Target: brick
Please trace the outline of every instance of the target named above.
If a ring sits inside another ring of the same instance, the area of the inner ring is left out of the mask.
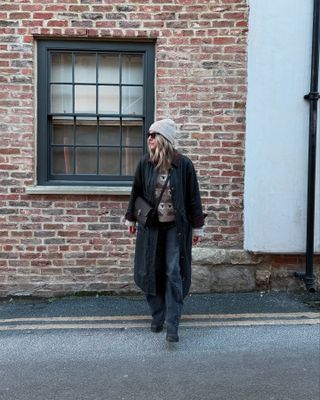
[[[223,16],[224,18],[230,20],[234,19],[241,20],[245,20],[246,18],[246,14],[241,12],[227,12],[223,14]]]
[[[44,7],[43,4],[21,4],[21,11],[29,11],[31,12],[43,10]]]
[[[35,19],[39,19],[44,20],[53,18],[53,13],[45,12],[39,13],[41,12],[36,12],[34,13],[33,13],[32,17]]]
[[[67,27],[69,25],[68,21],[64,20],[51,20],[47,22],[47,26],[50,27]]]
[[[112,11],[113,11],[113,6],[111,5],[92,5],[92,11],[95,12],[103,13],[108,12],[108,13]]]
[[[64,4],[54,4],[52,5],[46,5],[46,11],[50,11],[54,12],[63,11],[67,9],[67,6]]]
[[[77,13],[82,13],[90,10],[90,9],[89,5],[85,5],[83,4],[81,5],[70,5],[68,9],[68,11],[75,13],[73,15],[75,18],[77,15]]]
[[[18,19],[26,19],[26,20],[30,19],[31,15],[30,13],[26,12],[13,12],[9,14],[9,19],[13,20]]]

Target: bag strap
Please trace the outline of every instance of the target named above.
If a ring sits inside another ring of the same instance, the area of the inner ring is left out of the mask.
[[[171,171],[170,169],[164,185],[162,189],[159,197],[157,201],[156,200],[155,209],[157,210],[160,203],[163,195],[166,188],[171,175]]]

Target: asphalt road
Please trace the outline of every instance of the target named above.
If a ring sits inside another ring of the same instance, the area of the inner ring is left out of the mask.
[[[150,319],[144,298],[137,296],[108,296],[55,299],[11,299],[0,303],[0,400],[212,400],[320,400],[320,330],[319,295],[278,293],[239,293],[233,294],[192,295],[186,299],[180,331],[180,343],[174,344],[165,342],[165,332],[154,334],[149,331]]]
[[[208,400],[212,399],[223,400],[320,400],[320,358],[319,325],[285,326],[232,327],[212,328],[181,328],[179,344],[166,343],[164,333],[152,334],[147,328],[98,330],[90,329],[0,332],[0,400],[62,400],[66,399],[89,400],[136,400],[140,399],[157,400]]]
[[[54,298],[50,299],[29,299],[13,298],[0,302],[0,319],[4,318],[23,317],[59,316],[110,315],[135,315],[148,314],[148,308],[144,296],[109,296]],[[270,292],[252,292],[247,293],[190,294],[186,297],[183,311],[183,315],[199,313],[202,314],[213,313],[228,314],[232,313],[298,312],[320,310],[320,293],[311,294],[306,292],[300,293]]]

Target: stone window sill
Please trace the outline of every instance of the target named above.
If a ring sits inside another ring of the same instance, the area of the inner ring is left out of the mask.
[[[34,186],[26,188],[26,194],[56,194],[61,195],[59,194],[74,195],[130,195],[131,191],[131,187],[127,187],[125,186],[121,187],[113,186],[108,187],[96,186]]]

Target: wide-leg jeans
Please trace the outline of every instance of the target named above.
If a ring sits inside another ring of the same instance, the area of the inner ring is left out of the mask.
[[[175,224],[160,224],[159,233],[158,253],[161,254],[160,275],[163,281],[162,284],[157,285],[157,291],[155,296],[149,295],[146,296],[151,312],[153,319],[153,323],[157,325],[162,325],[166,321],[168,332],[177,332],[181,316],[183,304],[183,294],[182,281],[179,262],[180,258],[179,243]]]

